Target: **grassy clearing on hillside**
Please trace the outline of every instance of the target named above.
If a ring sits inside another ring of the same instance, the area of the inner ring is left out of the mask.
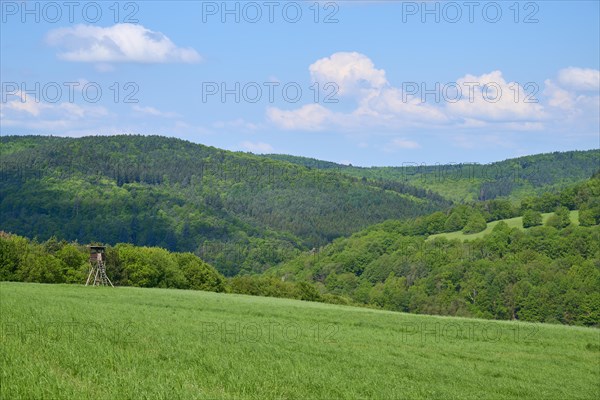
[[[1,329],[1,378],[0,398],[58,398],[89,399],[137,398],[167,399],[188,398],[314,399],[353,398],[386,399],[399,398],[464,399],[593,399],[600,393],[600,330],[587,328],[414,315],[299,301],[179,290],[124,288],[97,288],[69,285],[0,283]]]
[[[446,233],[442,233],[428,236],[428,241],[438,237],[444,237],[449,240],[458,239],[462,241],[480,238],[492,232],[493,228],[501,221],[488,222],[486,229],[478,233],[472,234],[465,234],[461,231],[458,231]],[[522,217],[517,217],[503,220],[510,228],[526,229],[523,228]],[[571,224],[579,225],[579,210],[570,211]],[[542,213],[542,224],[545,224],[546,220],[554,213]]]

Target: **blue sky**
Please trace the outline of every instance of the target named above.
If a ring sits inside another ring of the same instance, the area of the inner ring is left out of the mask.
[[[17,2],[1,1],[1,134],[50,134],[74,137],[123,133],[160,134],[236,151],[285,153],[365,166],[411,163],[486,162],[543,152],[598,148],[600,139],[600,10],[598,1],[480,2],[309,1],[287,2],[207,1],[80,2]]]

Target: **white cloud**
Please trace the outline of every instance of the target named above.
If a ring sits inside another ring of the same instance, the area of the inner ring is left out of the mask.
[[[65,49],[57,55],[61,58],[68,61],[100,63],[100,69],[107,69],[107,63],[133,62],[138,63],[193,63],[201,61],[201,57],[194,49],[177,47],[169,38],[162,33],[150,30],[141,25],[127,24],[118,24],[108,27],[101,27],[81,24],[73,27],[53,29],[47,34],[46,40],[49,45]]]
[[[64,118],[68,120],[73,120],[85,118],[106,116],[108,113],[104,107],[91,105],[81,106],[71,102],[51,103],[42,101],[34,96],[28,96],[20,91],[17,91],[9,102],[7,97],[7,101],[0,105],[4,114],[9,110],[13,110],[18,113],[11,115],[16,120],[20,119],[34,121],[28,116],[22,115],[25,113],[37,118]]]
[[[438,84],[438,100],[432,96],[424,97],[420,92],[424,86],[417,84],[419,94],[413,95],[404,87],[392,87],[387,80],[385,71],[377,68],[367,56],[354,52],[340,52],[318,60],[310,66],[311,79],[320,83],[335,82],[339,85],[339,95],[356,101],[356,108],[345,112],[335,111],[320,104],[308,104],[292,110],[284,110],[274,107],[267,109],[267,119],[281,129],[319,131],[330,129],[353,131],[380,129],[391,131],[408,128],[481,128],[491,124],[503,127],[516,127],[520,130],[540,129],[541,123],[548,117],[544,107],[539,101],[539,88],[522,86],[514,82],[507,82],[499,70],[478,76],[467,75],[449,83],[459,88],[458,97],[444,91],[444,83]]]
[[[108,110],[102,106],[87,104],[83,106],[69,102],[51,103],[43,101],[34,96],[30,96],[18,91],[6,99],[6,103],[0,104],[2,115],[2,119],[0,125],[4,127],[14,127],[56,132],[64,131],[80,125],[98,121],[107,117],[109,114]]]
[[[268,143],[258,142],[254,143],[249,141],[245,141],[240,144],[244,149],[253,153],[271,153],[274,151],[273,147],[269,144]]]
[[[67,102],[63,102],[58,105],[57,108],[64,112],[64,115],[72,119],[97,118],[103,117],[108,115],[108,110],[101,106],[87,106],[83,107],[76,104]]]
[[[598,93],[582,92],[574,88],[576,86],[582,89],[582,85],[573,84],[566,88],[562,86],[564,84],[555,82],[547,78],[543,93],[547,98],[548,106],[550,110],[548,119],[551,120],[554,126],[562,125],[570,127],[569,131],[578,130],[589,130],[591,126],[597,132],[600,119],[600,96]]]
[[[560,108],[566,110],[573,110],[575,103],[575,97],[573,93],[560,87],[548,78],[545,82],[545,86],[544,93],[548,98],[548,103],[551,107],[555,107]]]
[[[324,129],[326,123],[332,119],[334,113],[319,104],[307,104],[298,109],[289,111],[280,109],[275,107],[269,107],[267,110],[267,117],[269,121],[283,129],[290,130],[302,130],[315,131]]]
[[[37,118],[43,110],[51,107],[45,103],[37,101],[28,97],[27,94],[22,93],[21,91],[17,91],[14,95],[10,95],[15,97],[10,101],[8,101],[9,96],[6,94],[6,102],[0,103],[0,108],[6,110],[11,109],[20,112],[24,112],[29,114]]]
[[[133,105],[132,109],[137,112],[142,114],[166,118],[175,118],[179,117],[179,114],[172,112],[164,112],[157,109],[153,107],[148,106],[144,107],[137,105]]]
[[[312,80],[319,83],[321,87],[330,82],[339,85],[339,96],[358,94],[378,90],[387,85],[387,81],[384,70],[375,68],[374,63],[365,55],[355,52],[339,52],[318,60],[309,67]]]
[[[564,86],[577,90],[584,90],[596,91],[600,90],[600,70],[572,67],[560,70],[558,74],[558,81]]]
[[[462,95],[457,102],[446,102],[446,109],[449,116],[470,119],[471,123],[477,120],[500,122],[521,122],[538,121],[545,117],[543,107],[539,102],[537,91],[535,87],[525,89],[519,84],[515,82],[506,82],[500,70],[478,76],[467,75],[455,81],[462,90]]]
[[[361,107],[356,111],[363,114],[369,114],[382,116],[387,114],[387,119],[395,120],[394,124],[402,124],[406,125],[409,122],[426,121],[430,124],[448,123],[448,118],[441,109],[434,106],[417,98],[411,98],[407,96],[403,96],[402,90],[397,88],[389,88],[383,90],[376,95],[368,98],[361,102]]]
[[[68,101],[52,103],[45,101],[35,96],[16,91],[12,94],[5,93],[5,102],[0,103],[0,131],[8,133],[24,132],[78,137],[90,135],[103,135],[128,133],[172,135],[175,131],[178,137],[195,139],[199,136],[209,135],[213,132],[202,126],[193,125],[174,119],[165,119],[166,123],[160,124],[162,120],[150,119],[142,119],[132,120],[130,108],[124,108],[123,113],[119,113],[119,108],[110,110],[98,104],[92,104],[84,102],[78,104]],[[131,109],[143,115],[153,115],[161,117],[176,117],[176,113],[164,112],[152,107],[143,107],[135,104]],[[80,82],[86,82],[83,78]]]

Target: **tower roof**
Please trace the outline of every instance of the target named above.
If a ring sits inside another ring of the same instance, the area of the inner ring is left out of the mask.
[[[106,248],[106,246],[93,246],[91,245],[87,247],[89,247],[90,251],[103,252]]]

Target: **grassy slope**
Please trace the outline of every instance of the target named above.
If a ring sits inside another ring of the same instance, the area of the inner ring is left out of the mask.
[[[422,316],[289,300],[175,290],[123,288],[88,288],[80,286],[0,283],[1,328],[1,379],[0,398],[212,398],[360,398],[381,399],[385,398],[538,399],[593,398],[599,394],[600,331],[587,328]]]
[[[480,238],[490,233],[493,229],[500,221],[494,221],[487,224],[487,228],[481,232],[473,234],[465,234],[461,231],[437,234],[428,236],[428,241],[438,237],[444,237],[450,240],[453,239],[460,239],[461,241]],[[523,229],[522,217],[514,217],[516,218],[506,219],[503,220],[509,227]],[[579,211],[575,210],[570,212],[570,219],[573,224],[579,224]],[[542,223],[545,223],[546,221],[553,213],[544,213],[542,216]]]

